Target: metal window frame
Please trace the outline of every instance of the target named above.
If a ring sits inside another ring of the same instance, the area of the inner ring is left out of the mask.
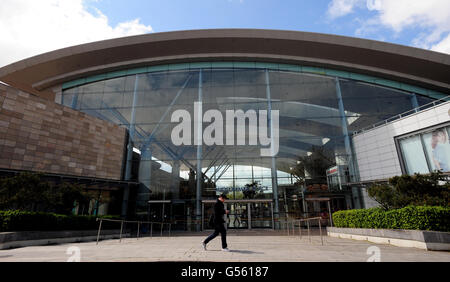
[[[439,123],[439,124],[420,129],[415,131],[400,135],[394,137],[394,142],[396,147],[397,155],[399,159],[401,169],[403,174],[408,174],[408,168],[403,155],[403,151],[401,148],[400,143],[402,140],[416,136],[419,136],[421,144],[426,160],[429,171],[430,173],[432,170],[429,161],[429,157],[423,139],[423,135],[431,132],[435,130],[450,127],[450,122],[446,121],[448,122]]]

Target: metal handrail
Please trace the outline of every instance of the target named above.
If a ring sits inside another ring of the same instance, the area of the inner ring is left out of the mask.
[[[424,105],[418,107],[407,111],[400,114],[396,115],[367,127],[352,133],[353,136],[363,133],[369,130],[371,130],[380,126],[386,125],[390,123],[398,120],[411,114],[416,113],[424,109],[429,109],[438,105],[440,105],[446,102],[450,101],[450,95],[443,98],[434,101]]]
[[[295,236],[295,223],[298,222],[299,231],[299,235],[300,239],[302,238],[302,234],[301,225],[302,221],[307,223],[308,234],[308,238],[311,244],[310,224],[311,221],[318,220],[321,240],[321,244],[323,245],[323,237],[321,221],[324,219],[321,217],[314,217],[312,218],[307,218],[297,219],[285,220],[284,223],[286,224],[287,236],[290,236],[290,229],[289,224],[291,225],[292,229],[292,236]]]
[[[97,236],[97,244],[96,242],[97,246],[99,241],[101,231],[102,223],[103,221],[116,222],[120,222],[121,224],[120,234],[119,238],[119,242],[121,242],[123,230],[123,224],[126,223],[136,223],[138,224],[137,233],[137,240],[139,239],[140,225],[141,224],[150,224],[151,228],[150,236],[153,237],[153,224],[161,225],[161,238],[163,234],[163,228],[166,223],[169,227],[169,238],[171,235],[171,227],[172,223],[170,222],[160,222],[140,221],[134,221],[120,220],[108,219],[100,218],[96,218],[96,221],[100,221],[99,228]]]

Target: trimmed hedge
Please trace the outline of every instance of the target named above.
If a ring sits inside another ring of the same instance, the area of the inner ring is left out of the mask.
[[[97,216],[86,216],[64,215],[51,213],[35,212],[30,212],[13,210],[11,211],[0,211],[0,232],[21,231],[53,231],[76,230],[94,230],[98,228],[98,223],[96,220]],[[104,222],[101,228],[110,229],[117,228],[117,225],[110,222]],[[102,218],[117,219],[120,217],[114,216],[101,216]]]
[[[450,232],[450,208],[434,206],[408,206],[408,207],[386,211],[380,208],[365,209],[359,210],[351,210],[339,211],[332,214],[335,227],[348,228],[388,229],[421,230],[437,231]]]

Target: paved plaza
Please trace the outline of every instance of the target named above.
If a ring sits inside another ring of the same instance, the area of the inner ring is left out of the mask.
[[[7,250],[0,250],[0,262],[65,262],[79,250],[80,262],[146,262],[169,261],[262,262],[365,262],[374,255],[373,246],[378,247],[381,262],[450,262],[450,252],[442,252],[428,251],[411,248],[404,248],[387,245],[379,245],[368,242],[334,238],[324,236],[322,245],[320,236],[316,235],[310,237],[288,236],[284,233],[270,230],[258,231],[244,231],[230,230],[228,238],[230,252],[222,252],[220,246],[220,237],[213,240],[208,246],[208,250],[204,251],[201,246],[201,242],[210,233],[176,233],[169,237],[123,238],[121,242],[117,239],[100,241],[98,245],[94,242],[65,244],[59,245],[27,247]]]

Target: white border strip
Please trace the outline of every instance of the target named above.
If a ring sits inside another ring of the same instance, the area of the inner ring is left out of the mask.
[[[328,236],[337,238],[358,240],[361,241],[367,241],[378,244],[386,244],[395,246],[400,247],[405,247],[416,248],[425,250],[444,251],[450,251],[450,244],[442,243],[429,243],[421,242],[413,240],[397,239],[393,238],[381,237],[370,236],[349,234],[333,232],[328,232]]]

